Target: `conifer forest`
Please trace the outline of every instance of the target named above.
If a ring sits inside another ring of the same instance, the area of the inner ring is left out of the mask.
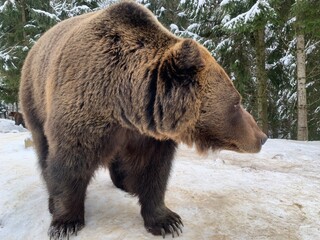
[[[262,130],[271,138],[277,138],[301,140],[320,140],[320,0],[139,0],[139,2],[151,10],[162,24],[177,36],[194,39],[206,47],[228,74],[243,98],[242,102],[245,108],[254,116]],[[65,19],[88,12],[104,8],[116,1],[112,0],[0,0],[0,118],[7,118],[7,111],[20,109],[18,95],[21,68],[28,52],[43,33],[57,23]]]

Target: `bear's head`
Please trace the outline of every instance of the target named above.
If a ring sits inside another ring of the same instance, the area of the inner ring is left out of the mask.
[[[261,147],[267,139],[267,136],[260,130],[252,116],[241,106],[241,96],[226,73],[206,49],[191,39],[184,39],[179,41],[166,52],[160,67],[159,79],[161,83],[158,87],[159,94],[157,98],[161,106],[162,126],[162,133],[166,133],[172,138],[190,145],[194,144],[199,152],[206,152],[209,150],[223,149],[253,153],[260,151]]]

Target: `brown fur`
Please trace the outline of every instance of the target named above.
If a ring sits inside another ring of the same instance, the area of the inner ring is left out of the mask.
[[[24,122],[23,115],[21,113],[17,112],[10,112],[8,116],[10,116],[14,118],[15,124],[15,125],[19,125],[21,124],[25,129],[26,127]]]
[[[156,235],[173,232],[177,233],[182,223],[180,217],[165,206],[164,197],[168,178],[177,143],[195,144],[200,153],[212,149],[228,149],[243,152],[258,152],[266,139],[265,135],[260,131],[252,117],[240,105],[240,96],[227,75],[206,49],[191,39],[178,38],[165,29],[146,8],[132,2],[122,2],[103,10],[72,18],[60,23],[44,34],[30,51],[23,67],[20,94],[21,103],[27,124],[31,131],[42,171],[49,193],[49,209],[52,214],[52,221],[49,233],[53,240],[76,232],[84,226],[84,203],[86,188],[95,170],[101,165],[108,166],[112,180],[116,186],[139,197],[141,212],[147,230]]]

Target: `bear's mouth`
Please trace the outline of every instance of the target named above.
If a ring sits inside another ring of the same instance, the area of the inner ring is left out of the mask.
[[[258,144],[254,144],[241,146],[237,146],[236,144],[232,144],[232,148],[231,150],[236,152],[243,153],[258,153],[261,149],[262,145]]]
[[[226,150],[233,151],[241,153],[246,152],[236,144],[231,141],[223,140],[221,140],[216,138],[212,141],[211,142],[210,147],[209,147],[213,152],[221,150]]]
[[[231,143],[226,143],[228,144],[224,145],[223,149],[226,150],[234,151],[237,152],[241,153],[245,153],[246,151],[236,145],[237,144]]]

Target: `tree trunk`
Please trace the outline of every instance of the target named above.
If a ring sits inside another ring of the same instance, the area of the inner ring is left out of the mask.
[[[298,115],[298,120],[297,139],[305,141],[308,140],[308,135],[307,114],[307,110],[306,87],[306,75],[305,54],[305,50],[304,35],[298,31],[297,36],[297,81]]]
[[[306,66],[305,47],[303,25],[300,19],[303,19],[302,13],[298,7],[296,14],[296,28],[297,50],[297,57],[296,61],[297,65],[297,89],[298,113],[297,136],[297,140],[301,140],[304,141],[308,140],[308,133],[307,110],[306,86]],[[298,5],[302,3],[302,0],[297,0]]]
[[[27,45],[27,37],[25,29],[25,26],[27,22],[26,17],[26,13],[27,9],[26,8],[26,4],[25,0],[21,0],[20,5],[21,3],[21,15],[22,27],[23,39],[24,45]]]
[[[265,66],[266,57],[265,54],[265,37],[264,26],[258,29],[257,29],[254,35],[255,39],[256,56],[257,76],[258,91],[257,92],[258,116],[257,123],[264,133],[268,134],[268,115],[267,111],[268,106],[267,97],[267,74]]]

